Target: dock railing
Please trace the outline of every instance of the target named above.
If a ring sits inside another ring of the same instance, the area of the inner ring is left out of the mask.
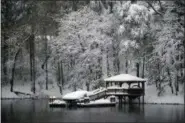
[[[108,88],[103,90],[102,90],[91,95],[89,95],[90,100],[94,100],[98,99],[112,95],[126,95],[141,96],[143,94],[144,90],[141,88],[127,88],[129,89],[123,88],[114,88],[116,89],[112,88],[110,89]]]

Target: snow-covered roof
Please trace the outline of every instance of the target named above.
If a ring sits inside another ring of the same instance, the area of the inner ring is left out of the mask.
[[[104,79],[104,81],[111,81],[124,82],[133,82],[137,81],[144,82],[147,80],[142,78],[141,78],[128,74],[122,74],[114,76],[113,76],[109,78]]]

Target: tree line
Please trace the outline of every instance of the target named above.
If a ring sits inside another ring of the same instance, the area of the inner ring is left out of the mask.
[[[184,23],[184,6],[185,4],[183,0],[167,1],[139,1],[135,0],[127,1],[113,1],[109,0],[105,1],[42,1],[37,2],[29,1],[24,1],[2,0],[2,36],[1,45],[2,84],[10,84],[10,91],[13,91],[14,83],[20,80],[31,84],[31,89],[34,94],[37,90],[37,84],[39,88],[48,90],[51,86],[51,84],[56,83],[62,95],[63,86],[76,90],[79,88],[85,88],[88,90],[104,86],[103,78],[123,73],[127,73],[136,74],[143,78],[148,78],[149,84],[155,84],[158,91],[158,95],[162,95],[166,88],[170,87],[172,94],[178,95],[180,86],[184,85],[185,69],[185,64],[184,60],[185,56]]]

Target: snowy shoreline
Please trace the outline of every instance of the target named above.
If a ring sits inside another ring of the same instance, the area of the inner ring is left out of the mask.
[[[1,96],[1,100],[49,100],[49,98],[30,98],[32,97],[28,98],[23,98],[19,97],[13,98],[7,98],[3,97],[3,99]],[[154,105],[152,104],[157,105],[155,104],[164,105],[184,105],[184,103],[175,103],[167,102],[169,103],[164,102],[166,103],[160,102],[156,103],[158,102],[144,102],[144,104],[150,104]],[[140,104],[137,102],[132,102],[132,104]],[[125,104],[129,104],[127,101],[126,103],[122,103]],[[58,99],[63,99],[61,98],[55,98]]]
[[[155,87],[155,86],[146,84],[145,88],[146,87],[144,100],[145,100],[144,104],[154,104],[171,105],[184,105],[184,98],[183,93],[184,95],[183,88],[180,88],[180,91],[178,95],[175,95],[170,93],[170,89],[167,88],[165,94],[161,96],[157,96],[157,91]],[[62,96],[59,92],[60,91],[55,88],[56,89],[51,89],[47,91],[45,90],[41,91],[35,95],[31,95],[27,96],[19,95],[19,96],[14,93],[9,91],[8,88],[10,87],[3,87],[5,88],[1,88],[1,100],[13,100],[20,99],[18,100],[28,99],[37,100],[41,99],[45,100],[49,100],[50,95],[51,96],[55,96],[57,100],[58,99],[62,99],[63,95],[65,95],[72,91],[68,89],[64,89],[63,91],[63,94]],[[28,93],[28,91],[27,91],[29,86],[26,88],[22,89],[23,92],[27,92]],[[138,100],[134,100],[133,102],[134,104],[138,104]],[[95,92],[99,89],[89,92],[92,93],[97,93]],[[82,94],[86,92],[85,90]],[[29,93],[31,93],[30,91]],[[18,91],[18,88],[17,89]]]

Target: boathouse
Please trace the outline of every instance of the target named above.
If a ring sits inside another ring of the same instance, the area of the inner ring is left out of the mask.
[[[118,97],[121,104],[123,99],[125,102],[126,98],[128,98],[130,103],[133,99],[138,99],[140,104],[140,97],[142,97],[142,101],[144,104],[145,87],[145,85],[146,79],[141,78],[128,74],[121,74],[119,75],[113,76],[109,78],[104,79],[106,87],[106,95],[108,96],[113,95]]]

